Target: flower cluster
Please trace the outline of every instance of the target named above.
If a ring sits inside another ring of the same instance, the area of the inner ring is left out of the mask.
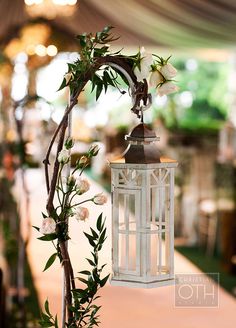
[[[142,47],[138,56],[134,70],[136,76],[138,81],[142,81],[150,77],[149,82],[149,86],[157,89],[157,95],[161,96],[169,94],[178,90],[178,87],[173,83],[173,79],[177,75],[177,70],[168,62],[170,58],[164,59],[162,57],[154,55],[157,59],[153,59],[153,55],[146,52],[144,48]]]
[[[63,168],[70,160],[70,152],[75,142],[70,137],[65,141],[64,148],[59,152],[57,160],[60,164],[60,168],[56,187],[57,191],[57,197],[60,205],[56,208],[55,217],[44,217],[41,228],[39,230],[43,235],[48,235],[57,233],[57,228],[63,225],[68,217],[74,217],[80,221],[85,221],[89,216],[89,210],[85,207],[80,206],[82,203],[91,202],[97,205],[104,205],[107,201],[107,197],[102,193],[96,195],[85,200],[78,202],[77,197],[82,195],[89,191],[90,187],[88,180],[82,177],[83,171],[89,163],[91,158],[97,155],[99,150],[98,145],[94,144],[89,148],[88,152],[77,160],[75,169],[72,172],[67,178],[63,178]]]

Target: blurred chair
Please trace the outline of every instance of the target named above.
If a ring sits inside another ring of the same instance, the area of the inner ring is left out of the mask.
[[[199,202],[199,222],[198,226],[199,240],[199,245],[205,247],[207,255],[212,256],[214,253],[215,248],[216,244],[217,228],[218,223],[217,210],[217,205],[215,201],[211,199],[205,199]]]

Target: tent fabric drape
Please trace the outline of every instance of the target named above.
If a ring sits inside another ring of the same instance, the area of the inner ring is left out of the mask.
[[[155,43],[169,46],[184,47],[208,48],[212,47],[219,48],[230,47],[235,46],[236,42],[236,0],[216,0],[212,1],[204,0],[132,0],[127,1],[121,0],[112,1],[108,0],[99,1],[95,0],[87,0],[95,7],[124,26],[129,30],[149,38]]]
[[[123,0],[79,0],[75,14],[69,18],[56,18],[54,23],[75,35],[85,31],[96,31],[107,25],[112,25],[116,27],[116,34],[123,36],[117,44],[136,44],[151,45],[184,48],[233,48],[236,44],[236,0]],[[24,0],[0,0],[0,43],[16,27],[27,23],[30,19],[25,10]]]

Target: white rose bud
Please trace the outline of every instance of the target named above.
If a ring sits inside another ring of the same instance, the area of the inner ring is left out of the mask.
[[[76,182],[76,184],[77,194],[81,195],[88,191],[90,187],[90,186],[89,182],[85,179],[83,179],[80,177],[79,177]]]
[[[71,72],[67,72],[69,73],[66,73],[64,77],[66,81],[66,83],[67,85],[70,81],[72,77],[72,73]]]
[[[177,71],[173,66],[172,64],[168,63],[164,65],[160,68],[161,75],[162,74],[165,78],[166,80],[170,80],[176,76],[177,72]]]
[[[70,157],[69,151],[65,149],[64,149],[60,151],[58,155],[58,162],[63,163],[64,163],[64,164],[68,162]]]
[[[87,164],[89,160],[87,156],[83,156],[79,159],[79,163],[78,163],[80,167],[81,167]]]
[[[102,205],[106,203],[107,201],[107,196],[106,196],[102,193],[95,195],[93,199],[93,202],[97,205]]]
[[[54,219],[50,217],[46,218],[44,218],[42,222],[42,225],[39,231],[41,231],[39,232],[45,235],[50,234],[57,232],[56,231],[56,223]]]
[[[88,152],[89,155],[90,153],[90,156],[96,156],[98,154],[99,150],[99,146],[97,144],[93,144],[90,148]]]
[[[163,97],[161,96],[165,95],[175,92],[179,90],[179,88],[171,82],[167,82],[163,84],[158,88],[157,92],[160,97]]]
[[[65,143],[65,147],[67,150],[72,148],[74,145],[74,140],[70,137],[68,137]]]
[[[144,47],[142,47],[140,52],[141,56],[140,67],[140,70],[138,66],[135,67],[134,72],[135,76],[137,77],[137,81],[142,81],[148,77],[151,69],[151,65],[153,62],[152,54],[145,51]]]
[[[149,83],[150,87],[152,87],[156,88],[159,84],[163,82],[163,77],[158,70],[156,70],[152,72],[150,78]]]
[[[67,185],[68,185],[72,187],[75,185],[76,181],[75,177],[72,175],[70,175],[67,179]]]
[[[85,221],[89,216],[89,212],[87,208],[83,207],[78,207],[76,210],[75,214],[75,218],[79,221]]]

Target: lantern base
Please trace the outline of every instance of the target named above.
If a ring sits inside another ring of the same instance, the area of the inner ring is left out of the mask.
[[[142,282],[134,281],[126,280],[128,281],[116,279],[113,276],[110,281],[110,284],[113,286],[129,287],[140,288],[154,288],[164,286],[174,285],[178,283],[178,280],[174,278],[167,279],[165,280],[161,280],[150,282]]]

